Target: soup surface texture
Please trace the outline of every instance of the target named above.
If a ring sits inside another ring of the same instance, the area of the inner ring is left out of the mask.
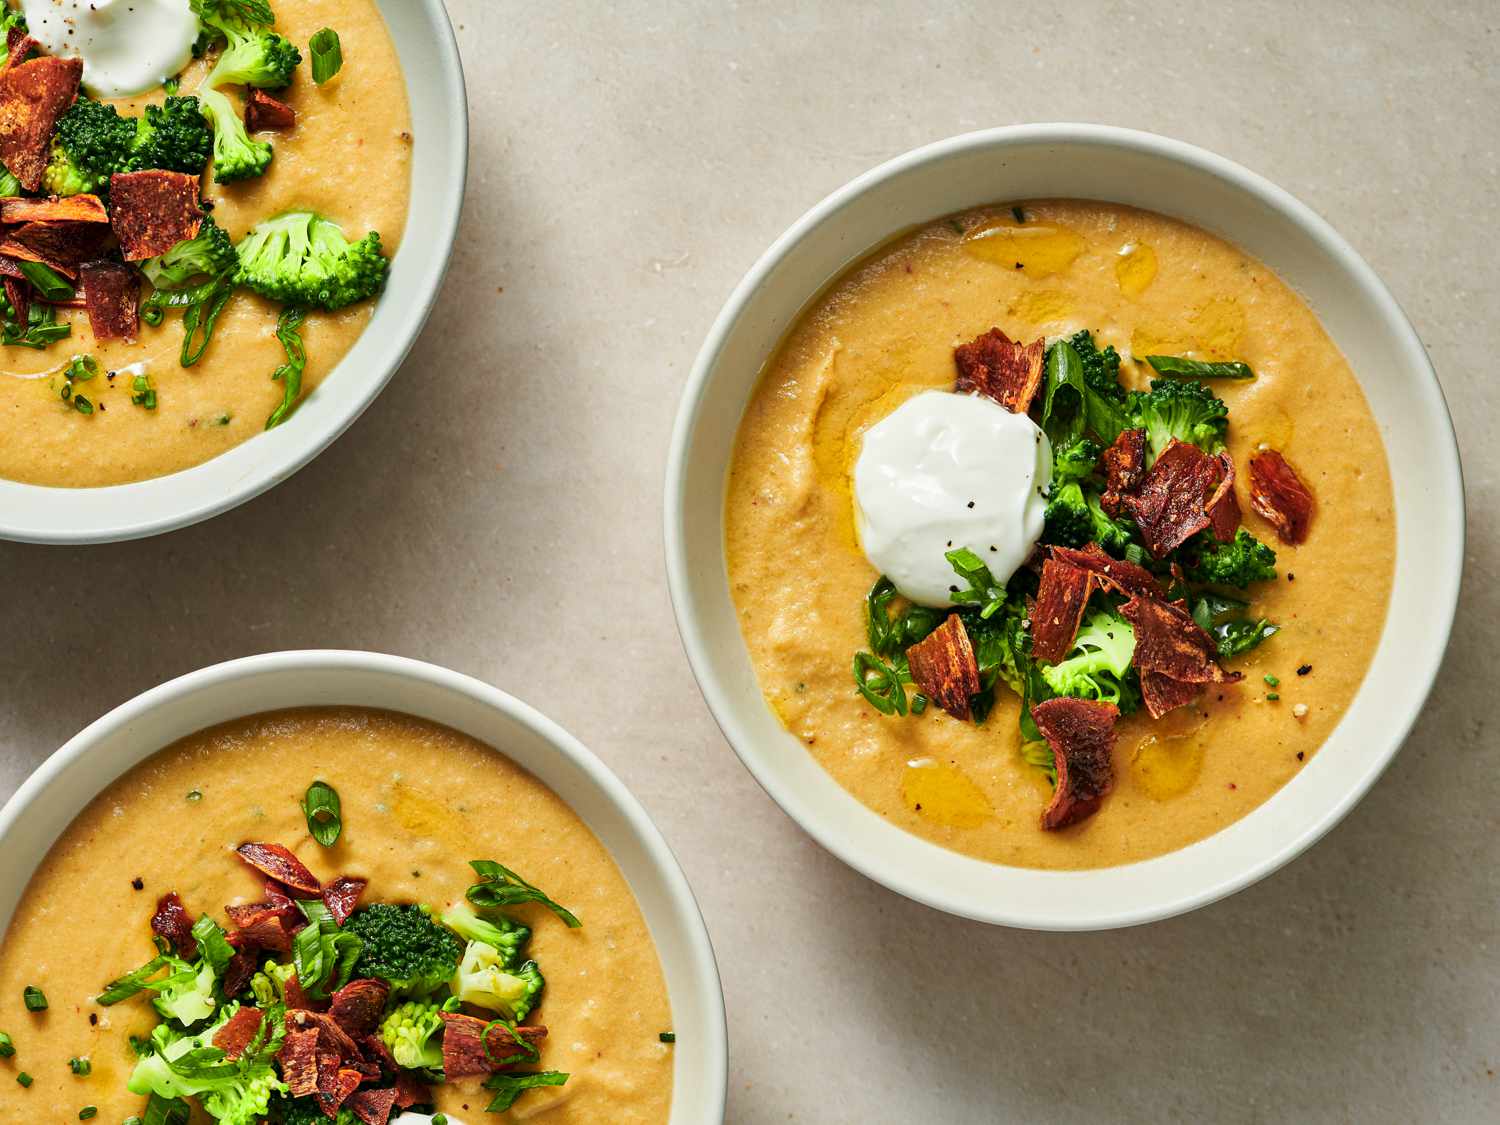
[[[499,859],[574,911],[584,925],[571,930],[536,903],[505,909],[534,930],[528,952],[542,966],[547,982],[534,1021],[550,1029],[538,1066],[571,1073],[565,1087],[528,1091],[505,1117],[482,1113],[489,1096],[474,1079],[434,1088],[438,1109],[466,1120],[524,1120],[538,1114],[549,1123],[665,1123],[671,1102],[673,1057],[657,1036],[672,1026],[665,986],[651,937],[629,887],[602,844],[551,790],[495,750],[443,726],[392,713],[339,708],[260,714],[194,734],[146,760],[104,791],[68,828],[31,879],[0,950],[0,1025],[16,1040],[16,1056],[0,1061],[0,1120],[72,1120],[84,1105],[98,1106],[98,1121],[119,1122],[144,1103],[124,1088],[134,1061],[128,1036],[149,1034],[157,1016],[142,996],[105,1009],[92,1002],[103,984],[152,956],[149,920],[158,896],[175,889],[193,916],[206,911],[223,925],[225,904],[260,900],[263,881],[232,852],[247,839],[288,845],[321,879],[347,873],[370,879],[365,901],[419,901],[440,909],[461,898],[472,879],[469,858]],[[320,777],[341,797],[343,832],[334,847],[324,849],[310,838],[299,803],[307,784]],[[20,999],[27,984],[42,987],[51,1006],[40,1016],[25,1012]],[[69,1057],[89,1056],[93,1073],[85,1079],[69,1073]],[[29,1090],[14,1082],[21,1069],[36,1079]]]
[[[170,313],[159,328],[142,323],[137,341],[95,340],[83,310],[59,310],[72,326],[72,335],[39,352],[13,346],[0,349],[0,477],[36,484],[69,487],[105,486],[162,476],[199,464],[262,432],[267,418],[282,399],[281,384],[270,376],[287,358],[274,332],[279,307],[242,288],[225,307],[203,358],[189,368],[179,366],[183,316]],[[304,58],[289,89],[278,92],[298,113],[292,130],[256,135],[273,143],[275,155],[266,174],[230,185],[215,183],[211,167],[202,181],[215,221],[237,242],[256,222],[289,210],[313,210],[338,223],[351,240],[378,230],[387,256],[395,254],[405,225],[410,185],[411,131],[404,82],[391,39],[373,0],[307,0],[276,5],[276,30],[298,44]],[[375,301],[362,301],[335,312],[310,312],[301,330],[308,360],[303,380],[303,400],[346,353],[369,322]],[[62,369],[73,355],[95,356],[103,373],[142,363],[158,395],[158,407],[149,411],[131,404],[131,374],[88,382],[87,393],[100,409],[88,416],[75,412],[60,396]],[[321,87],[313,84],[306,43],[323,26],[338,29],[345,62],[338,76]],[[124,113],[139,116],[145,104],[165,98],[162,91],[112,102]],[[196,61],[181,76],[182,93],[192,94],[208,67]]]
[[[1383,626],[1395,554],[1391,491],[1379,429],[1348,366],[1309,308],[1265,266],[1222,239],[1162,215],[1091,201],[1028,202],[1018,225],[1009,206],[959,215],[901,237],[856,266],[812,304],[769,362],[742,420],[728,484],[725,518],[728,572],[742,630],[765,697],[788,730],[861,802],[916,835],[984,860],[1034,868],[1088,868],[1122,864],[1169,852],[1212,834],[1255,808],[1295,775],[1332,730],[1360,683]],[[1119,722],[1114,789],[1097,815],[1063,832],[1042,832],[1037,820],[1051,793],[1046,776],[1020,758],[1016,697],[1002,686],[988,722],[976,727],[930,707],[920,718],[885,718],[854,691],[852,655],[865,647],[864,598],[877,576],[856,541],[849,477],[865,430],[919,390],[954,386],[953,349],[995,326],[1022,341],[1092,330],[1100,347],[1113,344],[1123,355],[1121,381],[1144,390],[1151,372],[1131,356],[1171,354],[1248,362],[1258,378],[1211,384],[1229,405],[1229,449],[1240,471],[1239,495],[1248,530],[1277,549],[1280,579],[1253,587],[1254,610],[1282,626],[1279,634],[1228,664],[1246,677],[1154,722],[1141,712]],[[1319,506],[1306,544],[1287,548],[1246,503],[1246,460],[1263,443],[1284,453],[1311,489]],[[1280,679],[1279,699],[1268,700],[1267,674]]]

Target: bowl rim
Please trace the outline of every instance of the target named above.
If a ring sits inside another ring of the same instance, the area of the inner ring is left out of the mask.
[[[716,958],[700,907],[675,854],[640,802],[609,767],[572,734],[528,703],[480,679],[435,664],[389,654],[359,650],[309,649],[279,651],[234,659],[195,670],[155,686],[117,706],[82,729],[40,764],[0,808],[0,843],[6,840],[24,811],[62,775],[111,736],[128,729],[156,710],[186,703],[205,692],[270,674],[331,672],[342,675],[408,679],[469,700],[530,730],[583,775],[624,820],[666,893],[666,915],[689,945],[687,972],[706,1017],[706,1035],[694,1040],[704,1057],[705,1090],[718,1107],[711,1120],[722,1121],[727,1101],[728,1051],[726,1008]],[[90,800],[124,773],[107,771],[110,775],[91,793]],[[305,705],[289,699],[282,707]]]
[[[0,505],[0,540],[51,545],[76,545],[117,542],[162,534],[204,521],[255,498],[304,468],[348,429],[379,396],[409,354],[435,305],[450,263],[466,190],[469,141],[468,104],[462,64],[452,23],[442,0],[400,0],[401,4],[414,2],[430,33],[428,41],[442,61],[433,71],[414,72],[403,63],[400,71],[408,88],[420,81],[438,92],[451,140],[451,154],[440,176],[441,190],[425,199],[432,217],[423,272],[412,283],[421,296],[398,313],[403,321],[391,338],[396,343],[356,381],[351,380],[317,424],[298,431],[295,440],[284,439],[285,447],[231,472],[211,468],[241,447],[268,437],[263,431],[214,457],[163,476],[119,484],[80,488],[40,485],[0,478],[0,490],[35,496],[48,511],[69,505],[71,495],[108,496],[107,515],[87,524],[63,526],[10,515]],[[227,486],[199,501],[179,505],[141,496],[149,486],[213,472],[226,473]],[[319,386],[331,383],[350,358],[347,354],[329,371]],[[393,0],[375,0],[384,20]],[[149,515],[138,515],[138,506],[150,510]],[[401,259],[402,247],[398,247],[393,263]],[[356,342],[368,336],[368,325]]]
[[[690,453],[710,383],[723,348],[746,308],[774,270],[810,235],[861,196],[891,179],[974,150],[1018,145],[1079,143],[1125,149],[1179,163],[1228,183],[1284,217],[1337,263],[1347,282],[1357,287],[1399,338],[1447,442],[1433,451],[1457,505],[1456,533],[1448,543],[1431,545],[1437,568],[1453,595],[1429,624],[1446,652],[1455,619],[1462,575],[1466,531],[1462,468],[1451,414],[1424,344],[1392,293],[1362,256],[1317,212],[1259,173],[1205,148],[1154,133],[1115,126],[1072,122],[1048,122],[994,127],[952,136],[902,153],[857,176],[810,208],[769,246],[738,282],[713,322],[688,375],[674,420],[664,481],[663,533],[668,589],[684,652],[713,718],[736,755],[771,799],[821,846],[866,877],[899,894],[951,914],[993,924],[1054,932],[1111,929],[1163,920],[1202,907],[1252,885],[1294,859],[1335,826],[1362,799],[1402,747],[1429,696],[1442,663],[1438,658],[1426,671],[1409,713],[1390,726],[1387,746],[1306,829],[1207,886],[1148,904],[1079,918],[1078,912],[1023,912],[943,894],[902,872],[869,861],[836,825],[813,814],[796,791],[786,784],[740,719],[738,704],[713,656],[708,633],[695,608],[689,576],[687,476]],[[1042,870],[995,865],[1055,884],[1065,894],[1093,870]],[[910,835],[914,844],[949,851]],[[805,295],[803,307],[817,296],[820,289]],[[873,247],[858,247],[852,260]]]

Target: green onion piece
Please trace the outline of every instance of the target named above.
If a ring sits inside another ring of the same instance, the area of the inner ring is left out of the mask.
[[[16,1081],[24,1088],[29,1088],[33,1082],[32,1076],[28,1073],[23,1071],[17,1074]]]
[[[512,1024],[502,1019],[490,1020],[480,1031],[481,1045],[487,1060],[496,1067],[513,1065],[523,1062],[537,1062],[541,1056],[539,1050],[521,1036]],[[492,1028],[502,1028],[510,1036],[518,1050],[498,1057],[492,1054],[489,1044],[489,1033]]]
[[[659,1041],[666,1044],[675,1044],[676,1040],[675,1032],[666,1031],[659,1033]]]
[[[1256,376],[1248,365],[1240,361],[1220,362],[1204,362],[1183,357],[1154,355],[1147,355],[1145,360],[1158,374],[1197,379],[1220,378],[1238,380],[1250,380]]]
[[[560,1086],[566,1083],[569,1075],[561,1072],[549,1071],[526,1074],[506,1073],[494,1075],[483,1083],[484,1088],[495,1091],[496,1095],[486,1108],[487,1112],[503,1112],[511,1107],[523,1092],[530,1089],[547,1086]]]
[[[201,801],[203,796],[202,791],[196,788],[188,792],[185,799],[189,802],[194,803]]]
[[[83,1057],[73,1057],[69,1059],[69,1067],[73,1074],[80,1076],[88,1076],[91,1072],[91,1062],[89,1058],[85,1056]]]
[[[431,1119],[431,1125],[448,1125],[448,1120],[445,1114],[439,1113],[433,1115]]]
[[[307,790],[301,806],[306,818],[309,832],[321,846],[330,847],[338,840],[342,829],[340,797],[333,788],[321,780],[315,780]]]
[[[6,1058],[14,1056],[16,1052],[13,1040],[9,1034],[4,1032],[0,1032],[0,1058]]]
[[[1280,698],[1279,693],[1275,692],[1268,692],[1265,697],[1269,701],[1278,701]]]
[[[111,1006],[135,995],[146,988],[148,980],[169,961],[165,954],[159,955],[138,968],[108,983],[103,991],[95,998],[95,1002],[103,1006]]]
[[[139,374],[132,377],[132,393],[130,397],[131,403],[143,407],[148,410],[155,410],[158,404],[158,399],[156,390],[150,386],[149,375]]]
[[[97,1107],[93,1106],[86,1106],[79,1111],[78,1116],[78,1120],[87,1120],[97,1116]]]
[[[145,1125],[139,1116],[133,1115],[130,1117],[125,1119],[122,1123],[122,1125]]]
[[[75,288],[67,279],[40,262],[22,261],[18,263],[22,273],[45,301],[62,301],[71,300],[75,294]]]
[[[91,380],[99,374],[99,367],[97,361],[90,355],[79,355],[72,358],[69,362],[64,372],[65,378],[75,384]]]
[[[306,310],[295,306],[290,306],[282,310],[276,326],[276,334],[283,346],[288,361],[273,372],[271,378],[283,383],[283,400],[266,420],[265,429],[269,430],[284,420],[296,403],[301,391],[302,378],[306,362],[306,353],[299,331],[306,315]]]
[[[39,1012],[48,1009],[48,1002],[42,989],[29,985],[23,989],[23,1000],[25,1008],[31,1012]]]
[[[343,61],[339,36],[334,30],[325,27],[314,34],[309,41],[312,72],[315,83],[321,85],[333,78],[341,69]]]
[[[72,399],[72,403],[75,410],[80,413],[86,415],[91,415],[94,411],[94,406],[90,399],[81,395],[75,395]]]
[[[153,1092],[148,1100],[144,1117],[143,1125],[188,1125],[191,1114],[191,1107],[184,1101],[177,1098],[166,1098]]]
[[[1018,205],[1014,205],[1011,209],[1012,215],[1017,224],[1024,224],[1026,221],[1026,217],[1022,208]]]
[[[543,892],[506,867],[493,860],[470,860],[470,864],[481,881],[470,886],[466,894],[468,901],[479,907],[495,907],[527,902],[538,902],[547,907],[570,928],[579,928],[582,924],[573,914],[555,902]]]
[[[1278,677],[1272,674],[1266,674],[1263,678],[1264,682],[1269,686],[1274,688],[1279,686],[1280,681]]]

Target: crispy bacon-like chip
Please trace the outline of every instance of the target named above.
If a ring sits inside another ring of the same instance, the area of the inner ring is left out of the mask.
[[[221,983],[222,988],[226,995],[233,996],[243,991],[248,986],[258,967],[258,948],[247,943],[243,948],[237,948],[235,953],[225,968]],[[231,934],[229,938],[234,939],[236,935]]]
[[[202,211],[199,204],[199,179],[191,174],[159,170],[113,174],[110,181],[110,221],[127,261],[135,261],[164,254],[178,243],[196,236],[202,223]]]
[[[372,1032],[379,1023],[384,1006],[390,992],[389,984],[375,979],[358,979],[350,982],[333,993],[328,1014],[351,1038],[358,1039]]]
[[[282,844],[247,842],[236,848],[237,853],[245,862],[289,889],[307,897],[315,897],[320,894],[321,886],[319,882],[299,859]]]
[[[388,1120],[398,1098],[398,1091],[394,1088],[374,1090],[359,1090],[351,1094],[347,1099],[346,1106],[364,1125],[387,1125]]]
[[[290,952],[292,945],[292,934],[287,930],[284,918],[278,914],[268,910],[260,914],[238,929],[235,936],[246,946],[283,953]]]
[[[191,959],[196,956],[196,942],[192,935],[193,918],[186,911],[177,892],[169,892],[159,899],[150,923],[153,933],[165,940],[182,958]]]
[[[489,1074],[528,1060],[530,1053],[519,1046],[509,1030],[501,1026],[490,1026],[483,1020],[459,1013],[439,1012],[445,1025],[443,1037],[444,1075],[449,1079]],[[547,1033],[545,1026],[518,1026],[514,1032],[534,1050]]]
[[[1114,725],[1119,711],[1113,704],[1058,696],[1032,707],[1032,718],[1053,752],[1056,771],[1056,784],[1052,801],[1042,815],[1042,828],[1056,830],[1078,822],[1094,814],[1113,786],[1113,749],[1115,741]]]
[[[13,26],[8,30],[6,38],[6,57],[3,64],[0,64],[0,73],[24,61],[27,55],[41,45],[20,27]]]
[[[1210,521],[1210,527],[1215,538],[1222,542],[1232,541],[1241,521],[1241,511],[1235,491],[1236,470],[1232,457],[1224,451],[1214,458],[1220,478],[1215,490],[1205,505],[1205,509]]]
[[[134,269],[115,262],[101,260],[83,263],[79,271],[91,328],[96,339],[134,339],[138,331],[139,276]]]
[[[1204,684],[1235,682],[1242,678],[1241,673],[1227,673],[1217,662],[1217,647],[1212,637],[1196,623],[1183,605],[1166,603],[1153,598],[1136,596],[1119,610],[1133,626],[1137,638],[1133,662],[1141,675],[1143,700],[1150,715],[1156,719],[1193,699]]]
[[[1173,439],[1162,452],[1134,492],[1123,499],[1124,508],[1136,519],[1146,546],[1156,558],[1162,558],[1211,523],[1204,504],[1219,478],[1214,460],[1194,445]]]
[[[23,260],[39,262],[70,278],[76,278],[81,263],[97,256],[109,232],[109,228],[101,224],[70,222],[30,222],[10,230],[0,242],[0,253]]]
[[[284,1042],[277,1057],[282,1069],[282,1077],[293,1097],[310,1096],[318,1092],[318,1050],[319,1032],[317,1028],[302,1029],[294,1028],[289,1024]]]
[[[363,1078],[357,1070],[342,1067],[331,1071],[320,1071],[319,1079],[320,1083],[316,1099],[319,1107],[326,1116],[336,1120],[340,1108],[359,1086]]]
[[[322,1036],[322,1045],[332,1051],[341,1059],[357,1059],[362,1057],[357,1045],[345,1030],[327,1013],[303,1009],[290,1010],[286,1012],[286,1025],[289,1031],[293,1028],[305,1029],[310,1028],[318,1030]]]
[[[302,987],[295,972],[287,980],[284,985],[284,1001],[289,1012],[294,1010],[313,1011],[326,1007],[326,1002],[318,1003],[312,1001]]]
[[[242,1007],[212,1036],[212,1045],[224,1051],[227,1058],[232,1060],[239,1058],[259,1030],[263,1017],[262,1010],[252,1007]]]
[[[1129,429],[1121,432],[1101,456],[1106,476],[1106,486],[1101,498],[1101,507],[1112,517],[1118,516],[1124,496],[1134,491],[1140,483],[1145,471],[1144,463],[1146,442],[1145,429]]]
[[[0,223],[13,224],[35,221],[63,221],[109,223],[109,215],[97,195],[81,194],[67,197],[51,197],[36,199],[17,197],[0,198]]]
[[[40,190],[44,173],[49,161],[51,140],[57,121],[76,99],[83,68],[82,58],[44,57],[10,66],[0,73],[0,160],[26,190],[33,192]]]
[[[1265,449],[1254,455],[1249,461],[1251,508],[1272,524],[1281,540],[1290,545],[1298,545],[1306,540],[1314,508],[1313,497],[1296,472],[1278,451]]]
[[[13,310],[16,323],[20,325],[27,325],[32,295],[32,288],[27,280],[6,275],[2,278],[5,295]]]
[[[1052,558],[1090,572],[1095,576],[1096,584],[1102,588],[1129,595],[1142,594],[1160,598],[1164,593],[1157,579],[1148,571],[1139,565],[1111,557],[1095,542],[1081,549],[1054,545],[1050,549]]]
[[[958,372],[955,388],[960,393],[977,392],[992,399],[1014,413],[1025,414],[1041,384],[1046,341],[1040,338],[1028,346],[1013,341],[997,326],[971,342],[955,348],[954,357]]]
[[[371,1033],[359,1038],[358,1045],[364,1058],[373,1063],[385,1073],[394,1075],[400,1069],[390,1050],[378,1034]]]
[[[981,690],[978,665],[965,627],[957,614],[950,614],[946,621],[922,641],[906,650],[913,683],[940,707],[961,720],[968,720],[971,716],[970,698]]]
[[[415,1105],[426,1104],[432,1100],[428,1087],[412,1072],[407,1070],[400,1070],[396,1076],[397,1108],[405,1109]]]
[[[1073,566],[1054,557],[1044,562],[1031,624],[1034,659],[1049,663],[1056,663],[1064,659],[1071,648],[1094,584],[1094,575],[1088,570]]]
[[[344,876],[339,876],[322,887],[322,900],[339,925],[342,926],[353,911],[369,880],[363,878]]]
[[[247,131],[252,132],[267,130],[288,130],[294,128],[296,121],[295,110],[289,105],[258,88],[250,88],[246,103],[245,120]]]

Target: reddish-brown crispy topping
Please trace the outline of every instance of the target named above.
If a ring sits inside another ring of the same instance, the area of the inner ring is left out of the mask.
[[[239,927],[234,936],[246,947],[254,947],[282,953],[290,951],[292,944],[292,934],[287,930],[285,919],[272,909],[268,908]]]
[[[51,139],[57,121],[76,99],[83,66],[81,58],[44,57],[10,66],[0,73],[0,160],[26,190],[33,192],[40,190],[44,173],[50,158]]]
[[[35,221],[64,221],[108,223],[109,216],[101,200],[93,194],[82,194],[74,196],[33,199],[19,197],[0,198],[0,222],[11,224]]]
[[[240,1057],[249,1043],[253,1040],[261,1025],[263,1014],[260,1009],[252,1007],[242,1007],[212,1036],[212,1045],[224,1051],[225,1055],[232,1060]]]
[[[323,1047],[332,1051],[341,1059],[357,1059],[362,1057],[357,1045],[344,1029],[327,1013],[302,1009],[286,1011],[286,1024],[289,1030],[295,1027],[301,1029],[313,1028],[321,1033]]]
[[[7,70],[25,60],[27,54],[40,46],[37,40],[30,37],[28,33],[19,27],[12,27],[7,31],[6,42],[6,59],[0,66],[0,72]]]
[[[1213,536],[1221,542],[1232,541],[1241,521],[1241,512],[1235,491],[1236,472],[1233,459],[1226,451],[1216,456],[1215,461],[1219,477],[1217,486],[1205,506]]]
[[[361,894],[367,885],[368,880],[356,877],[340,876],[322,887],[322,900],[339,925],[342,926],[353,911]]]
[[[1042,815],[1042,828],[1049,830],[1059,829],[1080,821],[1095,813],[1113,785],[1114,725],[1119,711],[1113,704],[1058,696],[1032,707],[1032,718],[1053,752],[1056,771],[1056,784],[1052,801]]]
[[[415,1105],[426,1104],[432,1100],[428,1088],[412,1071],[400,1070],[396,1075],[397,1108],[405,1109]]]
[[[1212,637],[1196,623],[1183,605],[1165,603],[1153,598],[1136,596],[1119,610],[1135,629],[1136,644],[1133,662],[1141,674],[1143,700],[1152,717],[1157,718],[1193,699],[1204,684],[1235,682],[1241,678],[1241,673],[1226,673],[1217,662],[1217,647]]]
[[[295,1097],[311,1096],[318,1091],[318,1051],[319,1031],[316,1027],[304,1030],[295,1028],[289,1024],[283,1045],[278,1055],[282,1070],[283,1081],[287,1084],[290,1094]]]
[[[115,262],[100,260],[82,264],[79,272],[91,328],[96,339],[134,339],[138,331],[139,276],[134,269]]]
[[[994,400],[1014,413],[1025,414],[1041,383],[1046,340],[1040,338],[1028,346],[1013,341],[997,326],[973,341],[955,348],[954,356],[958,371],[955,388],[960,393],[977,392]]]
[[[295,110],[286,103],[257,88],[250,88],[245,110],[245,122],[248,132],[256,132],[266,130],[289,130],[295,126],[296,118]]]
[[[202,223],[202,213],[199,203],[199,179],[189,174],[158,170],[114,174],[110,181],[110,221],[127,261],[135,261],[164,254],[178,243],[196,236]]]
[[[376,1090],[359,1090],[351,1094],[347,1100],[347,1107],[364,1125],[387,1125],[388,1120],[398,1098],[398,1091],[393,1088]]]
[[[0,275],[24,280],[25,276],[20,267],[20,262],[16,259],[6,255],[0,255]]]
[[[337,1118],[339,1109],[358,1088],[362,1080],[362,1075],[354,1068],[341,1068],[325,1071],[320,1069],[317,1102],[323,1113],[332,1120]]]
[[[913,684],[940,707],[961,720],[971,718],[970,698],[980,691],[978,664],[965,628],[958,614],[950,614],[946,621],[922,641],[906,650]]]
[[[287,848],[280,844],[247,842],[236,849],[238,855],[247,863],[292,891],[308,897],[319,896],[321,889],[319,882],[299,859]]]
[[[1100,587],[1128,595],[1141,594],[1157,597],[1163,596],[1163,591],[1157,579],[1146,569],[1130,562],[1116,559],[1109,555],[1095,542],[1082,549],[1054,546],[1050,548],[1052,558],[1091,572]]]
[[[229,996],[237,995],[248,986],[258,967],[258,950],[255,946],[247,944],[242,948],[238,948],[225,968],[221,983],[224,993]],[[231,934],[229,938],[234,939],[236,935]]]
[[[165,940],[182,958],[191,959],[196,956],[196,942],[192,935],[193,918],[186,911],[177,892],[170,892],[160,898],[150,923],[153,933]]]
[[[373,979],[361,979],[352,981],[333,993],[328,1014],[352,1039],[358,1039],[372,1032],[377,1026],[390,991],[389,985],[382,981]]]
[[[24,260],[39,262],[70,278],[76,278],[79,264],[97,256],[109,233],[109,228],[101,224],[69,222],[30,222],[10,230],[0,242],[0,253]]]
[[[1121,432],[1116,439],[1103,453],[1101,459],[1106,475],[1106,486],[1101,498],[1101,506],[1111,517],[1118,516],[1123,498],[1137,488],[1144,474],[1145,445],[1146,433],[1144,429],[1129,429]]]
[[[1034,659],[1048,663],[1056,663],[1064,659],[1071,647],[1094,584],[1092,571],[1071,565],[1054,557],[1045,561],[1035,604],[1032,611],[1031,633]]]
[[[286,1007],[289,1011],[298,1010],[312,1011],[327,1005],[316,1003],[309,998],[306,992],[301,986],[297,976],[294,972],[287,980],[284,985],[284,999]]]
[[[16,323],[20,325],[27,325],[32,296],[32,288],[27,280],[6,274],[2,279],[6,298],[13,310]]]
[[[358,1044],[364,1058],[375,1064],[385,1073],[394,1075],[400,1069],[391,1052],[378,1034],[368,1034],[359,1039]]]
[[[1251,505],[1254,511],[1272,524],[1281,540],[1289,545],[1298,545],[1306,540],[1314,507],[1314,499],[1295,471],[1278,451],[1263,450],[1252,457],[1249,462]]]
[[[1124,508],[1136,519],[1146,546],[1156,558],[1162,558],[1210,523],[1205,503],[1218,478],[1216,463],[1197,446],[1173,439],[1162,452],[1145,476],[1136,491],[1123,499]]]
[[[444,1075],[449,1079],[494,1073],[508,1066],[527,1061],[531,1053],[518,1045],[510,1031],[501,1026],[490,1026],[483,1020],[458,1013],[439,1012],[445,1025],[443,1037]],[[518,1026],[514,1032],[533,1049],[548,1034],[544,1026]],[[484,1035],[487,1025],[490,1033]]]

